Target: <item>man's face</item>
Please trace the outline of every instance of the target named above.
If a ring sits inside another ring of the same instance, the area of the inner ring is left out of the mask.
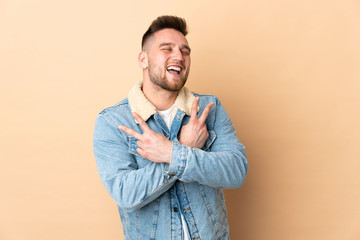
[[[168,91],[178,91],[183,87],[187,80],[190,69],[190,48],[186,39],[182,33],[173,29],[164,29],[154,33],[154,34],[149,41],[146,52],[148,56],[148,71],[149,77],[152,83]]]

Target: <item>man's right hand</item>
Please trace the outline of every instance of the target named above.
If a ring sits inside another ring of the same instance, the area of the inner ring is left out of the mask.
[[[199,101],[199,97],[196,97],[193,102],[192,106],[191,115],[190,119],[188,123],[182,127],[180,136],[180,140],[179,140],[182,145],[184,145],[188,146],[192,148],[197,148],[201,149],[204,145],[209,136],[205,122],[206,119],[212,106],[213,106],[213,102],[211,102],[207,105],[199,118],[197,118],[197,110]]]
[[[162,162],[170,164],[171,162],[172,146],[172,142],[163,135],[159,133],[153,131],[141,117],[137,113],[133,112],[132,115],[139,124],[143,131],[143,135],[130,128],[122,125],[119,125],[117,128],[133,137],[138,139],[137,144],[138,145],[137,152],[143,157],[153,162],[160,163]]]

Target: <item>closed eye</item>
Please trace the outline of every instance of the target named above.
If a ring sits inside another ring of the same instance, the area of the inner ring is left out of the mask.
[[[190,55],[190,51],[184,50],[182,51],[181,51],[183,55],[187,56]]]
[[[163,48],[160,50],[167,51],[171,51],[171,49],[169,48]]]

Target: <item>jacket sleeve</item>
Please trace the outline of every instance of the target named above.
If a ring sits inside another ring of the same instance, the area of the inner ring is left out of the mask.
[[[173,143],[172,156],[171,163],[168,167],[167,174],[176,176],[180,181],[187,182],[196,182],[216,188],[235,188],[239,187],[243,184],[247,174],[247,159],[245,153],[245,148],[236,136],[236,132],[228,115],[218,99],[215,97],[214,105],[209,114],[214,114],[214,123],[212,125],[213,129],[207,129],[215,132],[216,137],[207,151],[182,145],[176,139]]]
[[[122,209],[130,212],[138,209],[153,201],[172,186],[176,179],[172,179],[168,176],[165,176],[165,164],[155,163],[151,162],[142,168],[139,168],[134,155],[129,152],[129,146],[126,140],[126,136],[119,130],[115,124],[111,124],[101,113],[96,120],[93,141],[93,146],[98,170],[100,177],[108,192],[119,206]]]

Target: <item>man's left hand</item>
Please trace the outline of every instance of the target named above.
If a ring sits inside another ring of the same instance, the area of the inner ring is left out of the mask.
[[[197,110],[199,102],[199,97],[196,97],[193,102],[192,106],[191,115],[189,122],[181,128],[180,142],[183,146],[184,145],[188,146],[192,148],[197,148],[201,149],[204,145],[209,136],[205,122],[208,115],[212,106],[213,106],[213,102],[211,102],[207,105],[199,118],[197,118]]]

